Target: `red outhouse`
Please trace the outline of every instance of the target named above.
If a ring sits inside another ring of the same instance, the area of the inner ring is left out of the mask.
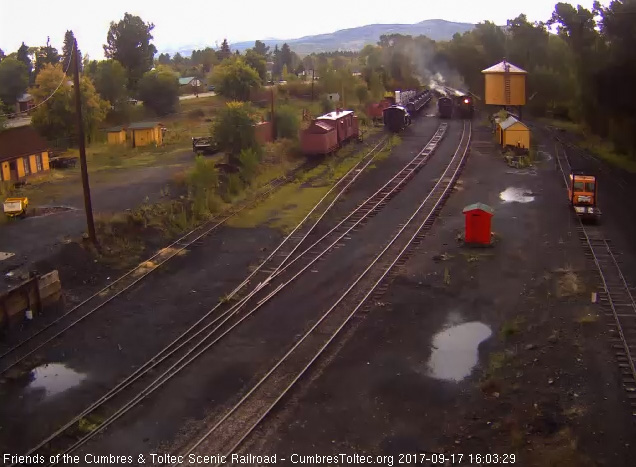
[[[491,219],[494,214],[494,209],[487,205],[482,203],[475,203],[464,208],[463,212],[465,216],[465,243],[470,244],[491,245]]]

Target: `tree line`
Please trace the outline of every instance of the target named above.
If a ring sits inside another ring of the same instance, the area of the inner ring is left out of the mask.
[[[636,132],[631,131],[636,121],[636,101],[633,83],[636,77],[636,66],[631,53],[636,49],[633,20],[636,16],[636,0],[613,0],[606,8],[596,1],[592,9],[557,2],[551,17],[539,22],[530,22],[522,13],[502,27],[486,20],[467,33],[454,35],[450,41],[434,41],[424,36],[383,35],[376,45],[367,45],[360,51],[337,51],[299,56],[286,44],[272,49],[260,40],[242,54],[231,50],[226,39],[217,50],[210,48],[192,51],[190,56],[159,54],[152,42],[154,25],[126,12],[122,20],[110,24],[104,47],[106,61],[82,60],[89,112],[96,120],[88,126],[93,128],[107,115],[111,120],[126,119],[131,97],[139,99],[158,116],[176,111],[178,105],[179,77],[194,76],[214,84],[219,93],[231,99],[248,100],[252,92],[271,80],[303,81],[315,74],[320,91],[342,93],[348,102],[355,98],[361,103],[381,98],[386,90],[409,89],[422,85],[446,84],[466,89],[483,97],[484,80],[481,71],[505,58],[528,72],[528,111],[537,116],[555,116],[583,123],[595,133],[612,141],[617,151],[636,157]],[[0,49],[0,100],[8,107],[31,86],[37,99],[68,67],[74,39],[72,31],[67,31],[61,53],[49,44],[32,48],[23,43],[17,51],[7,55]],[[54,101],[34,113],[34,124],[40,110],[45,134],[57,134],[66,123],[46,128],[44,116],[58,108],[67,110],[67,89],[62,87],[59,92],[62,105]]]

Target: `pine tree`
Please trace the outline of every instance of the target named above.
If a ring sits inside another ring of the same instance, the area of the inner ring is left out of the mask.
[[[74,45],[75,38],[73,33],[71,30],[67,30],[65,34],[62,52],[62,65],[64,70],[68,70],[66,74],[71,74],[74,72],[70,68],[72,53]],[[80,72],[83,64],[81,50],[78,48],[77,53],[78,53]]]
[[[29,76],[31,76],[33,69],[33,65],[30,57],[29,56],[29,50],[28,45],[27,47],[23,41],[17,52],[17,59],[25,64],[27,68]]]
[[[219,61],[226,59],[231,57],[231,52],[227,39],[224,39],[221,46],[220,50],[218,52],[218,57]]]
[[[48,36],[46,46],[40,47],[36,54],[35,61],[35,73],[37,74],[43,68],[45,64],[52,64],[54,65],[60,62],[60,56],[57,49],[50,45],[50,39]]]

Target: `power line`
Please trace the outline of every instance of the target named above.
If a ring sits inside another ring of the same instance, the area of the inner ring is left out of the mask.
[[[26,111],[22,112],[17,112],[5,114],[0,114],[0,117],[4,117],[17,116],[27,113],[37,108],[45,103],[54,96],[63,83],[68,80],[67,73],[70,67],[75,49],[75,42],[74,40],[72,47],[70,55],[69,63],[67,65],[66,70],[64,70],[64,75],[62,79],[58,85],[52,93],[45,99],[41,102],[30,109]]]

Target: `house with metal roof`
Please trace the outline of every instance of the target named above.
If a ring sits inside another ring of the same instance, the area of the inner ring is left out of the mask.
[[[510,146],[526,149],[530,149],[530,129],[523,123],[512,116],[509,117],[499,122],[497,129],[497,140],[503,147]]]
[[[49,170],[49,146],[46,140],[31,126],[21,126],[23,127],[10,128],[0,132],[0,179],[3,181],[18,181],[32,174],[44,171]]]
[[[195,77],[181,77],[183,78],[179,78],[179,85],[182,86],[188,86],[197,87],[202,86],[202,81],[199,79]]]

